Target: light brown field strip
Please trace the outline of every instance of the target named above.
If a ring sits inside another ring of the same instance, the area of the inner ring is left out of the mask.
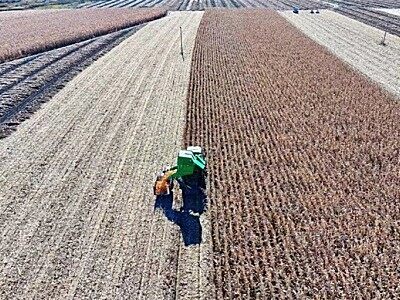
[[[151,23],[108,53],[80,74],[29,120],[21,125],[14,134],[0,142],[0,298],[54,298],[65,299],[102,298],[117,299],[166,299],[185,294],[184,290],[189,287],[199,298],[207,283],[199,270],[201,246],[181,250],[181,237],[177,226],[169,222],[160,211],[154,212],[154,198],[152,189],[155,173],[163,164],[173,163],[182,140],[182,132],[185,120],[186,97],[193,44],[203,12],[172,13],[166,18]],[[179,26],[183,28],[184,60],[180,54]],[[188,276],[195,282],[186,287],[181,285]],[[190,269],[184,266],[190,262]]]

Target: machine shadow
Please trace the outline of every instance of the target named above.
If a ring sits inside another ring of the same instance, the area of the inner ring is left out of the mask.
[[[157,196],[154,207],[155,211],[158,208],[163,210],[163,212],[169,221],[173,222],[180,227],[180,228],[185,246],[201,244],[202,240],[202,227],[200,221],[200,215],[206,210],[206,200],[207,198],[205,193],[202,189],[189,187],[182,184],[179,184],[182,190],[183,202],[183,207],[179,210],[173,209],[173,191],[168,195]]]

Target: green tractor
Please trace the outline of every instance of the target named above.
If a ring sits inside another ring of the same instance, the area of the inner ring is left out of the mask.
[[[201,147],[197,146],[190,146],[185,150],[180,150],[178,156],[176,166],[164,168],[157,177],[154,186],[154,194],[158,196],[163,195],[168,195],[173,188],[174,179],[188,185],[194,185],[204,189],[205,187],[206,165],[205,157]]]

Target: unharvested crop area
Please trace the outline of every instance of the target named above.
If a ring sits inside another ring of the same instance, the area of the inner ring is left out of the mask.
[[[155,173],[164,164],[172,164],[181,145],[185,116],[185,103],[190,71],[191,56],[196,32],[202,16],[202,12],[172,13],[165,18],[150,23],[95,62],[71,81],[13,134],[0,142],[0,298],[74,299],[172,299],[176,297],[193,297],[208,299],[209,279],[207,274],[209,254],[207,248],[209,237],[207,228],[203,227],[203,244],[184,248],[178,227],[168,221],[162,213],[154,210],[153,182]],[[179,26],[183,28],[184,60],[180,54]]]
[[[331,11],[324,10],[318,15],[312,15],[302,11],[298,16],[288,11],[281,14],[305,34],[320,44],[328,48],[332,53],[336,55],[395,95],[400,99],[400,37],[391,34],[387,34],[385,42],[386,46],[379,45],[384,35],[383,31],[350,18]]]
[[[11,12],[4,12],[0,14],[0,62],[18,58],[31,54],[37,53],[74,43],[97,36],[150,21],[165,16],[166,11],[162,9],[143,9],[139,10],[119,9],[89,9],[85,10],[48,10],[44,12],[19,11]]]
[[[200,144],[206,149],[209,160],[209,195],[212,213],[215,281],[217,288],[217,298],[247,297],[265,299],[272,297],[301,299],[306,297],[315,298],[373,299],[378,298],[393,299],[400,294],[398,264],[400,257],[400,209],[400,122],[400,103],[334,56],[324,48],[302,34],[277,13],[260,10],[241,10],[234,13],[230,11],[207,11],[202,19],[194,50],[188,98],[186,144]]]

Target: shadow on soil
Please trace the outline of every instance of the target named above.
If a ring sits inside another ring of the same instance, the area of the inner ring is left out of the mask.
[[[180,210],[173,209],[173,191],[169,195],[157,196],[156,199],[154,209],[161,208],[168,220],[173,222],[179,226],[180,228],[185,246],[201,244],[202,240],[202,229],[200,221],[200,215],[206,210],[206,200],[207,198],[204,190],[198,187],[191,187],[180,182],[180,187],[182,191],[183,205]]]

